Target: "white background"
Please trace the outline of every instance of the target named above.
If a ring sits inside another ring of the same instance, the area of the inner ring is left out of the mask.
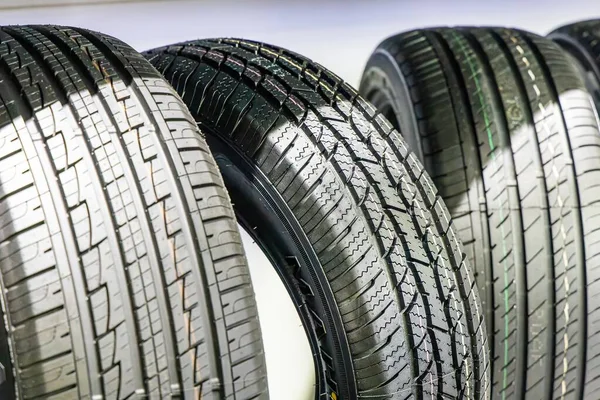
[[[212,37],[237,37],[258,40],[285,47],[309,57],[327,67],[352,84],[357,85],[364,66],[372,50],[383,38],[400,31],[429,26],[450,25],[498,25],[523,28],[543,35],[559,25],[580,20],[600,17],[600,0],[535,1],[531,0],[470,0],[466,1],[370,0],[307,1],[265,0],[226,0],[123,2],[111,5],[110,0],[93,1],[75,0],[0,0],[0,25],[47,23],[78,26],[105,32],[123,40],[140,51],[179,41]],[[265,343],[272,399],[312,399],[312,370],[310,354],[294,309],[284,301],[286,294],[272,268],[244,234],[249,255]],[[63,3],[59,6],[37,7],[54,3]],[[69,3],[87,3],[82,6]]]

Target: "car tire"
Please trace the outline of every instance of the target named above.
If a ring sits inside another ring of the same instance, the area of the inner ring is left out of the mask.
[[[55,26],[9,26],[0,28],[0,276],[3,322],[0,362],[8,375],[0,388],[0,398],[91,399],[170,398],[243,399],[266,394],[264,355],[251,282],[234,213],[215,162],[199,130],[177,94],[143,56],[115,38],[87,30]]]
[[[600,215],[595,204],[600,199],[594,186],[600,179],[600,138],[594,107],[579,74],[559,47],[548,39],[516,29],[464,27],[416,30],[390,37],[380,44],[367,64],[360,87],[362,95],[376,100],[379,109],[385,110],[422,150],[425,166],[449,208],[466,249],[466,255],[476,270],[478,284],[482,291],[492,359],[492,392],[507,398],[587,398],[600,374],[593,361],[595,333],[592,301],[600,292],[597,276],[600,259],[597,249]]]
[[[178,91],[203,130],[221,170],[239,220],[270,257],[288,289],[306,328],[316,367],[316,398],[395,398],[399,396],[462,398],[478,398],[487,392],[487,346],[480,305],[469,264],[465,260],[448,213],[426,173],[395,130],[350,87],[325,68],[297,54],[273,46],[244,40],[218,39],[187,42],[152,50],[144,54]]]

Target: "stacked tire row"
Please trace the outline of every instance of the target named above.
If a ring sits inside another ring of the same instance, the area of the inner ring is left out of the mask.
[[[55,26],[0,27],[0,399],[131,399],[135,398],[236,399],[269,398],[263,343],[252,282],[239,231],[243,227],[265,252],[287,289],[306,331],[315,365],[315,399],[494,398],[498,399],[600,398],[600,375],[596,297],[600,296],[599,204],[600,136],[596,105],[600,103],[600,24],[592,21],[559,28],[548,38],[505,28],[436,28],[406,32],[383,40],[369,60],[358,92],[322,66],[288,50],[247,40],[217,39],[190,41],[139,53],[115,38],[83,29]]]
[[[474,278],[447,210],[422,167],[390,124],[338,77],[294,53],[254,42],[214,40],[185,43],[151,51],[144,57],[115,38],[82,29],[50,26],[2,27],[0,30],[1,165],[0,169],[2,321],[0,360],[3,377],[1,398],[92,399],[168,398],[245,399],[268,397],[263,344],[252,287],[236,221],[251,232],[267,253],[288,289],[307,332],[317,373],[315,397],[336,399],[440,396],[453,398],[486,396],[489,388],[486,334]]]

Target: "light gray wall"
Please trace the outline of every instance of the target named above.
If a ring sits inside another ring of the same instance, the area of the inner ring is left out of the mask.
[[[561,24],[581,19],[600,17],[600,1],[594,0],[461,0],[457,1],[437,0],[312,0],[304,1],[282,0],[201,0],[197,1],[160,1],[149,3],[112,4],[32,9],[7,10],[0,12],[0,24],[47,23],[76,25],[106,32],[122,39],[140,50],[183,40],[223,36],[255,39],[286,47],[310,57],[331,69],[350,83],[357,84],[368,56],[380,40],[393,33],[418,27],[441,25],[491,24],[525,28],[542,34]],[[17,2],[17,0],[0,0],[0,4]],[[30,3],[43,0],[23,0]]]
[[[0,3],[0,9],[15,9],[30,8],[53,7],[65,7],[82,4],[87,5],[92,5],[112,3],[119,3],[143,1],[144,0],[2,0]]]

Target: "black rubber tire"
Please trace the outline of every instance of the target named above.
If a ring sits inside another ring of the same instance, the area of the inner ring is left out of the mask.
[[[263,349],[251,283],[235,217],[216,164],[194,122],[178,95],[145,58],[117,39],[87,30],[50,26],[0,27],[0,278],[5,327],[9,338],[0,345],[1,363],[12,364],[0,398],[89,399],[173,398],[246,399],[267,394]]]
[[[567,55],[571,57],[574,66],[579,70],[596,106],[596,112],[600,111],[600,47],[598,43],[600,39],[600,20],[590,20],[564,26],[552,32],[549,37],[555,41],[565,50]],[[587,361],[586,365],[584,398],[600,398],[600,349],[596,342],[590,343],[586,351]],[[600,336],[600,327],[596,322],[600,317],[600,308],[592,302],[588,308],[588,338]],[[600,292],[600,271],[588,275],[588,291],[590,295]],[[590,190],[597,190],[597,181],[590,180],[589,186]],[[589,212],[589,218],[600,218],[600,212],[593,213]]]
[[[361,92],[368,98],[379,98],[379,108],[393,107],[395,114],[409,114],[415,121],[404,132],[423,148],[424,162],[452,214],[469,258],[477,271],[477,281],[485,293],[486,323],[492,346],[493,393],[510,399],[594,398],[600,372],[593,358],[596,353],[593,300],[600,292],[598,280],[600,217],[596,203],[600,197],[596,187],[600,181],[600,137],[593,105],[580,76],[560,48],[550,40],[520,30],[495,28],[437,28],[404,33],[384,40],[369,61],[362,79]],[[397,117],[402,131],[405,122]]]
[[[556,42],[566,51],[567,55],[571,58],[574,65],[580,72],[588,90],[593,97],[597,110],[600,110],[600,19],[579,22],[559,27],[547,36]]]
[[[207,134],[207,139],[219,164],[238,215],[274,260],[296,260],[295,277],[285,273],[284,265],[276,264],[305,322],[315,357],[317,383],[316,398],[418,398],[433,396],[457,399],[483,397],[488,388],[488,351],[479,300],[468,262],[463,260],[461,247],[446,209],[420,165],[387,121],[337,76],[300,55],[269,45],[232,38],[186,42],[150,51],[146,55],[174,86]],[[269,205],[274,226],[285,220],[283,228],[272,230],[253,216],[259,207],[246,207],[248,203]],[[260,189],[235,178],[232,168]],[[297,246],[278,244],[281,236]],[[284,247],[295,253],[274,255]],[[301,296],[293,295],[296,286],[302,287]]]

